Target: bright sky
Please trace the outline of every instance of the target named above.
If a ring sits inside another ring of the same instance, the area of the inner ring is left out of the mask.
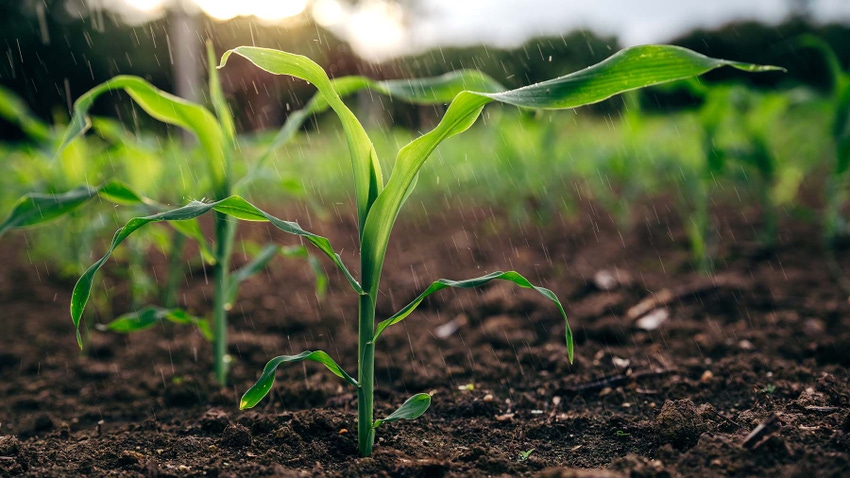
[[[309,10],[316,20],[350,42],[355,50],[363,57],[379,61],[397,55],[443,45],[462,45],[482,43],[505,47],[514,46],[535,35],[565,33],[578,28],[589,28],[605,34],[616,34],[624,46],[666,41],[695,27],[715,27],[734,20],[757,19],[772,23],[780,22],[790,11],[792,0],[417,0],[417,9],[426,15],[406,14],[391,0],[362,0],[354,6],[345,0],[180,0],[186,3],[193,2],[214,18],[225,19],[240,15],[254,15],[265,21],[273,22]],[[815,19],[822,21],[850,23],[850,0],[810,0]],[[179,0],[89,0],[103,4],[132,5],[137,16],[141,10],[154,14]]]
[[[697,27],[714,27],[738,19],[756,19],[777,24],[789,14],[791,1],[787,0],[497,0],[426,0],[438,13],[433,20],[417,26],[415,36],[417,43],[429,46],[442,42],[465,43],[473,40],[466,32],[475,32],[474,40],[503,45],[514,45],[535,34],[556,34],[582,27],[617,35],[625,46],[664,41]],[[850,0],[812,0],[811,4],[816,18],[822,21],[850,21]]]

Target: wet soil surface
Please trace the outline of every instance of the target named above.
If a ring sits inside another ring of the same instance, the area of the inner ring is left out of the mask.
[[[381,425],[372,457],[356,456],[356,396],[353,389],[315,363],[280,368],[272,394],[252,410],[238,411],[238,400],[272,356],[323,348],[353,375],[356,370],[356,299],[342,276],[330,270],[330,292],[318,301],[308,268],[297,259],[283,259],[247,282],[232,313],[229,342],[233,362],[230,387],[215,386],[210,369],[211,347],[193,328],[165,325],[130,336],[93,332],[82,354],[77,348],[67,306],[72,282],[55,278],[47,264],[28,261],[22,236],[4,238],[0,279],[0,476],[542,476],[551,477],[680,476],[845,476],[850,467],[850,305],[829,271],[816,225],[786,218],[776,250],[766,252],[756,244],[757,214],[734,211],[717,218],[718,271],[708,278],[693,272],[679,218],[663,202],[641,208],[631,229],[617,229],[607,214],[587,204],[577,219],[552,218],[543,225],[517,225],[496,211],[472,208],[419,220],[401,219],[390,246],[378,314],[387,318],[436,278],[463,279],[510,268],[551,289],[563,300],[576,338],[576,360],[569,364],[564,341],[565,326],[554,304],[531,291],[497,283],[476,291],[444,290],[425,302],[413,316],[387,330],[377,346],[375,416],[385,416],[413,393],[432,393],[433,405],[420,419]],[[280,214],[329,237],[349,264],[354,264],[355,229],[348,214],[330,214],[323,221],[296,207]],[[181,302],[195,313],[208,312],[212,291],[201,270],[186,281]],[[126,292],[117,262],[93,293],[111,297],[115,312],[126,310]],[[253,239],[287,239],[259,225],[242,230]],[[838,251],[837,264],[850,268],[850,247]]]

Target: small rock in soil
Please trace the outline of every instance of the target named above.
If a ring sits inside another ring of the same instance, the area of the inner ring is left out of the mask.
[[[593,277],[593,285],[599,289],[605,291],[609,291],[621,286],[626,287],[630,286],[634,282],[629,272],[614,268],[613,270],[607,269],[600,270],[595,273]]]
[[[246,447],[252,445],[252,437],[248,428],[239,424],[231,424],[225,428],[222,434],[222,446],[229,448],[237,449]]]
[[[640,329],[647,331],[656,330],[668,320],[670,315],[667,308],[658,308],[646,314],[635,322],[635,326]]]
[[[680,449],[689,448],[696,444],[700,435],[705,429],[705,424],[693,402],[687,398],[680,400],[667,400],[656,418],[656,432],[661,443],[669,443]]]

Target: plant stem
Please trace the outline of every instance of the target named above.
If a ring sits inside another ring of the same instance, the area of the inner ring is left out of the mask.
[[[236,223],[230,220],[223,214],[216,212],[215,217],[216,243],[216,262],[214,269],[213,337],[213,349],[214,369],[216,378],[220,385],[225,386],[228,370],[227,345],[227,310],[226,297],[230,279],[230,258],[232,251]]]
[[[374,370],[375,347],[374,340],[375,301],[373,299],[377,294],[372,294],[370,289],[370,294],[359,296],[359,308],[358,325],[359,329],[358,354],[359,359],[358,366],[358,439],[359,453],[361,457],[371,456],[374,440],[373,418]]]

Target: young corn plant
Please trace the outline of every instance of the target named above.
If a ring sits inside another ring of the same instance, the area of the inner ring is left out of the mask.
[[[573,340],[563,307],[552,291],[534,285],[516,271],[497,272],[461,281],[438,279],[400,311],[376,324],[376,305],[385,255],[393,226],[404,202],[414,189],[419,171],[430,155],[441,142],[470,128],[488,103],[496,101],[524,108],[569,109],[600,101],[616,94],[654,84],[696,76],[725,65],[748,71],[767,71],[775,68],[709,58],[679,47],[645,46],[624,50],[599,64],[572,74],[520,89],[507,91],[486,76],[466,71],[437,78],[377,82],[361,77],[348,77],[331,80],[319,65],[305,57],[280,51],[254,47],[240,47],[224,53],[220,67],[224,67],[230,55],[240,55],[271,74],[295,76],[314,85],[318,92],[305,109],[291,115],[275,142],[284,142],[296,132],[301,121],[314,112],[332,109],[341,120],[351,158],[360,245],[359,280],[347,268],[326,238],[302,229],[297,223],[282,220],[264,211],[235,194],[210,202],[194,201],[183,207],[129,220],[115,235],[107,253],[82,276],[74,289],[71,308],[76,326],[90,293],[93,276],[119,244],[145,224],[163,221],[180,223],[210,213],[216,214],[216,223],[231,227],[225,216],[241,220],[267,222],[282,231],[301,237],[327,256],[344,275],[358,297],[358,337],[357,378],[353,377],[323,350],[308,350],[296,355],[281,355],[269,361],[259,379],[241,398],[240,409],[253,407],[271,391],[276,369],[283,364],[308,360],[320,363],[357,390],[359,454],[364,457],[371,454],[376,430],[381,424],[419,417],[430,405],[430,396],[424,392],[414,395],[388,416],[374,420],[374,365],[376,345],[384,330],[408,317],[426,297],[445,288],[473,288],[497,280],[509,281],[521,287],[535,290],[553,302],[565,320],[567,357],[573,361]],[[446,113],[434,129],[404,146],[398,153],[392,173],[386,183],[374,148],[362,125],[344,103],[342,97],[365,88],[416,103],[450,103]],[[181,115],[165,120],[192,129],[187,116],[207,117],[195,109],[188,112],[179,101]],[[210,149],[213,173],[225,171],[226,160],[214,147]],[[147,98],[131,91],[131,95],[141,104]],[[177,111],[176,100],[170,99],[168,111]],[[206,139],[213,147],[221,141]],[[161,102],[162,94],[153,98]]]
[[[823,39],[808,35],[796,39],[800,46],[817,51],[824,58],[830,77],[830,88],[827,105],[828,113],[832,118],[832,133],[835,161],[826,189],[826,206],[824,222],[824,239],[828,247],[833,248],[838,241],[847,237],[850,230],[842,211],[847,199],[847,171],[850,167],[850,70],[844,71],[834,50]]]
[[[775,128],[782,114],[786,112],[794,96],[791,92],[783,93],[756,93],[749,90],[742,90],[741,109],[741,123],[746,136],[745,145],[742,149],[730,151],[730,157],[756,173],[757,189],[762,218],[762,225],[759,241],[764,249],[769,250],[775,247],[778,233],[778,211],[783,204],[791,202],[794,198],[803,175],[802,170],[796,165],[790,164],[778,155],[771,144],[771,139],[775,137]]]
[[[685,83],[691,93],[703,98],[703,102],[696,115],[701,129],[700,143],[703,156],[703,161],[696,171],[683,172],[684,186],[683,194],[687,212],[681,215],[685,218],[685,229],[690,243],[692,260],[698,272],[705,275],[714,271],[714,242],[712,238],[714,230],[711,219],[710,208],[710,194],[712,186],[723,172],[726,159],[726,148],[719,141],[721,127],[731,116],[731,100],[733,88],[725,85],[707,86],[696,81],[689,81]]]
[[[101,94],[122,89],[146,112],[156,119],[192,132],[197,139],[207,167],[206,177],[197,174],[195,178],[213,198],[221,199],[249,185],[260,173],[233,185],[232,164],[237,138],[230,113],[225,104],[219,81],[215,57],[209,47],[210,73],[209,89],[215,115],[204,107],[163,92],[141,78],[129,76],[118,76],[94,88],[75,102],[73,117],[62,138],[57,138],[58,150],[55,157],[68,157],[83,164],[88,158],[79,149],[84,142],[76,140],[92,127],[119,146],[112,154],[120,159],[128,173],[129,184],[113,179],[98,186],[80,186],[63,193],[29,193],[17,201],[7,219],[0,226],[0,235],[10,230],[43,224],[59,217],[74,215],[83,204],[99,199],[152,214],[172,209],[137,192],[141,183],[152,181],[150,171],[133,168],[134,164],[152,162],[138,161],[138,146],[120,126],[100,118],[90,119],[86,113]],[[271,245],[261,248],[248,244],[243,249],[252,249],[252,260],[239,270],[230,271],[236,223],[223,215],[215,214],[215,239],[209,244],[195,218],[171,222],[175,233],[169,240],[161,234],[135,235],[135,246],[130,248],[128,272],[131,292],[144,290],[144,274],[140,274],[147,248],[142,245],[151,241],[169,255],[169,275],[161,296],[162,306],[141,306],[139,293],[131,293],[134,311],[118,317],[98,328],[115,332],[127,333],[149,328],[161,321],[195,325],[213,344],[213,367],[217,382],[225,384],[228,365],[226,334],[227,313],[236,298],[240,284],[263,268],[277,254],[304,257],[310,262],[317,279],[317,293],[321,294],[325,274],[303,247],[283,248]],[[214,268],[214,300],[212,325],[208,320],[195,317],[174,306],[176,287],[184,272],[181,264],[185,237],[198,242],[202,258]],[[99,266],[83,274],[72,297],[71,314],[76,327],[78,344],[82,347],[83,341],[80,329],[83,311],[88,300],[94,273]],[[22,129],[32,130],[31,122],[20,121]],[[75,170],[86,172],[85,164],[76,165]],[[191,152],[183,149],[184,156]],[[166,190],[174,189],[161,184]]]
[[[573,360],[573,339],[563,306],[551,290],[533,285],[516,271],[498,272],[467,280],[438,279],[396,314],[376,324],[375,309],[383,266],[391,231],[402,206],[414,188],[419,171],[430,155],[441,142],[470,128],[487,104],[496,101],[524,108],[553,109],[569,109],[600,101],[616,94],[654,84],[696,76],[718,67],[727,65],[748,71],[766,71],[774,68],[712,59],[678,47],[646,46],[624,50],[596,65],[569,75],[515,90],[505,91],[496,85],[484,83],[478,91],[464,90],[453,97],[443,118],[435,128],[400,149],[392,172],[386,185],[374,149],[361,124],[342,101],[334,85],[319,66],[307,58],[279,51],[253,47],[240,47],[225,53],[221,64],[223,68],[231,54],[242,56],[267,72],[297,77],[315,85],[323,99],[342,121],[351,155],[360,241],[360,280],[356,280],[329,246],[326,239],[317,237],[277,219],[235,196],[219,203],[190,205],[186,207],[214,209],[244,220],[268,220],[283,230],[301,235],[323,250],[340,268],[359,297],[357,379],[348,373],[324,351],[319,350],[275,357],[267,364],[258,380],[241,398],[240,409],[253,407],[271,391],[276,369],[282,364],[310,360],[320,363],[357,390],[358,416],[358,447],[361,456],[370,456],[373,447],[375,431],[381,424],[420,416],[430,406],[430,395],[423,393],[415,394],[384,419],[374,419],[373,402],[375,348],[380,337],[387,328],[407,318],[427,296],[447,287],[464,288],[478,287],[494,280],[505,280],[524,288],[531,288],[554,302],[565,321],[567,357]],[[435,85],[410,80],[409,85],[411,95],[434,98],[440,89]]]

